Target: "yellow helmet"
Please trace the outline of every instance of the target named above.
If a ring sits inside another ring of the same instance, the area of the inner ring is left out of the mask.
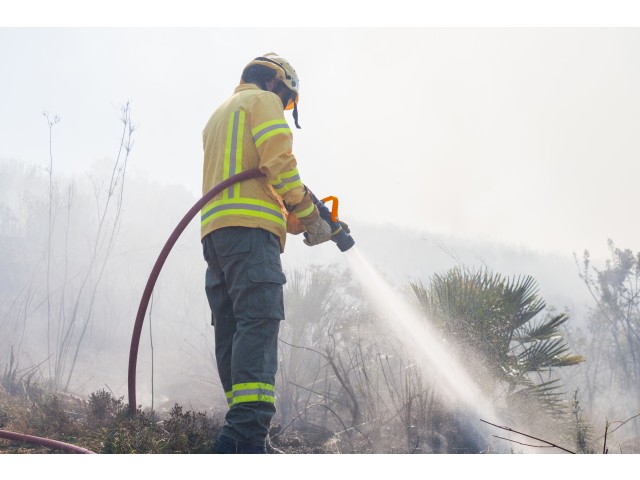
[[[284,110],[290,110],[295,107],[299,99],[299,80],[295,70],[287,60],[273,52],[270,52],[251,61],[247,66],[258,64],[268,67],[276,71],[276,78],[284,83],[286,87],[295,93],[295,98],[289,101]]]

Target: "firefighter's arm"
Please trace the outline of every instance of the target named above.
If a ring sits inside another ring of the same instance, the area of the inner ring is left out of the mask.
[[[252,110],[250,120],[251,131],[260,159],[259,168],[264,174],[276,193],[281,197],[288,212],[293,214],[305,225],[319,217],[318,211],[300,177],[297,167],[297,161],[292,152],[293,135],[284,117],[281,100],[274,94],[270,93],[257,96],[257,102]]]

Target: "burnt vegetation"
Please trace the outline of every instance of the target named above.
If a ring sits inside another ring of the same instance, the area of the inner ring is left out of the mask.
[[[607,422],[605,436],[596,434],[578,390],[567,394],[559,370],[583,365],[585,359],[571,352],[561,327],[569,320],[565,314],[547,313],[532,278],[506,279],[487,270],[472,271],[456,268],[433,279],[428,287],[414,282],[406,292],[425,311],[425,321],[432,319],[443,339],[464,353],[474,376],[511,426],[526,425],[524,433],[547,442],[526,443],[526,437],[506,436],[498,428],[486,435],[477,427],[481,420],[451,406],[398,342],[386,335],[347,273],[323,268],[292,272],[287,287],[287,319],[281,331],[278,410],[270,436],[271,451],[287,453],[492,453],[518,450],[523,445],[535,448],[554,448],[573,453],[600,453],[605,442],[625,453],[636,452],[635,443],[613,433],[619,426],[633,432],[634,417],[626,422]],[[34,381],[35,368],[19,370],[12,356],[4,371],[0,393],[0,421],[3,429],[56,439],[102,453],[209,453],[224,418],[224,410],[195,411],[176,404],[156,410],[139,408],[132,417],[122,398],[103,388],[84,398],[60,391],[53,393],[49,386]],[[2,441],[0,447],[5,452],[47,452],[46,448]],[[343,280],[339,289],[334,285],[338,274]]]

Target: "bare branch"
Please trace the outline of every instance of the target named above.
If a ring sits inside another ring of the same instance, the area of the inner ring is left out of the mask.
[[[610,426],[619,423],[620,425],[608,432],[610,434],[615,433],[614,432],[628,422],[638,417],[640,417],[640,413],[634,415],[626,420],[622,421],[618,421],[608,422],[606,423]],[[596,438],[596,441],[606,437],[606,432],[605,435]]]
[[[522,435],[529,438],[543,442],[552,447],[554,447],[564,451],[568,453],[575,454],[575,452],[569,450],[543,439],[526,434],[522,432],[517,431],[509,427],[497,425],[482,419],[480,421],[501,429]]]
[[[536,445],[519,442],[515,440],[495,435],[493,435],[493,437],[504,440],[521,445],[526,446],[538,448],[555,448],[555,446],[551,445]],[[569,452],[572,453],[574,452]]]

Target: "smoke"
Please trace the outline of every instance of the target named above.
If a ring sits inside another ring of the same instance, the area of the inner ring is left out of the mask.
[[[119,223],[108,211],[102,227],[109,235],[98,238],[100,212],[110,176],[108,158],[94,162],[89,171],[73,177],[54,176],[52,202],[52,229],[49,237],[47,220],[49,208],[47,172],[16,161],[0,163],[0,254],[0,369],[4,371],[13,354],[19,375],[32,374],[32,379],[48,383],[59,359],[66,354],[67,367],[61,370],[60,388],[64,388],[68,374],[72,373],[68,389],[80,395],[106,387],[118,397],[126,395],[128,354],[137,306],[151,268],[164,242],[177,222],[196,200],[185,188],[155,184],[128,174]],[[151,405],[152,364],[154,368],[155,408],[161,407],[163,396],[169,406],[178,401],[205,408],[214,402],[218,391],[213,353],[213,338],[209,312],[202,284],[205,266],[199,248],[199,228],[195,223],[189,227],[166,263],[155,290],[153,310],[146,318],[139,356],[139,399],[143,405]],[[75,368],[70,370],[85,321],[87,325],[78,353]],[[49,288],[47,288],[46,254],[50,256]],[[149,339],[153,332],[154,352]],[[113,243],[107,248],[113,231]]]
[[[367,258],[386,261],[384,271],[395,277],[397,285],[406,282],[407,276],[426,276],[456,263],[441,252],[438,258],[417,233],[355,223],[351,225],[359,245],[344,256],[331,244],[309,250],[297,237],[290,237],[283,261],[284,268],[349,261],[352,270],[384,321],[384,328],[398,338],[429,380],[460,410],[460,431],[477,432],[476,444],[486,440],[486,430],[479,424],[479,417],[497,423],[496,406],[482,394],[482,381],[469,376],[452,347],[439,342],[424,320],[403,296],[394,290],[371,265]],[[70,387],[75,393],[87,393],[106,387],[117,396],[126,396],[128,350],[138,302],[151,267],[174,226],[197,199],[182,187],[156,184],[129,174],[124,195],[121,224],[96,295],[90,321]],[[227,408],[215,368],[213,332],[203,287],[204,263],[200,249],[198,224],[190,224],[167,260],[155,290],[153,309],[145,321],[138,363],[138,400],[146,407],[153,401],[156,409],[171,407],[176,401],[199,409]],[[22,369],[36,368],[36,378],[47,379],[49,362],[56,359],[47,355],[46,290],[43,257],[47,236],[47,173],[18,162],[0,163],[0,323],[0,369],[5,370],[12,347]],[[70,178],[56,177],[56,203],[52,241],[51,285],[52,319],[68,318],[78,297],[79,280],[86,273],[92,286],[98,272],[89,270],[90,245],[96,234],[96,196],[108,173],[104,160],[96,163],[89,172]],[[528,273],[533,264],[547,278],[557,275],[558,258],[510,251],[505,256],[499,246],[480,246],[470,241],[466,245],[493,267],[501,256],[513,271]],[[579,397],[586,412],[593,406],[637,406],[630,397],[611,398],[607,391],[593,398]],[[596,379],[593,372],[580,365],[571,379],[567,377],[568,392]],[[592,412],[591,418],[625,420],[637,411],[612,412],[605,410]],[[561,286],[571,270],[563,264]],[[80,298],[79,307],[86,309],[88,300]],[[576,350],[590,361],[589,351]],[[574,292],[566,289],[561,296],[570,297]],[[623,435],[629,424],[617,432]],[[456,245],[465,246],[459,238]]]

